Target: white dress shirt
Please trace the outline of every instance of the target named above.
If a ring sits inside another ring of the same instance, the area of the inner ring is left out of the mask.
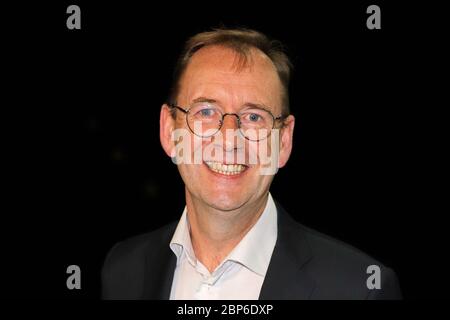
[[[172,284],[170,299],[175,300],[181,299],[186,300],[205,300],[214,299],[225,300],[229,299],[254,300],[258,299],[275,245],[277,237],[277,210],[270,193],[264,211],[256,223],[238,244],[212,273],[196,258],[192,245],[190,235],[190,229],[186,207],[183,213],[170,244],[171,249],[177,257],[177,263]]]

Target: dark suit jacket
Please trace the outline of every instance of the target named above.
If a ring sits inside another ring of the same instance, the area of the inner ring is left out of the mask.
[[[278,237],[260,295],[259,299],[401,299],[401,293],[395,273],[390,269],[355,248],[305,227],[293,220],[277,202],[278,218]],[[176,257],[168,246],[178,223],[175,222],[158,230],[129,239],[115,245],[108,254],[102,270],[102,294],[104,299],[169,299],[176,262]],[[381,289],[368,289],[366,282],[369,276],[366,272],[368,265],[378,265],[381,270]]]

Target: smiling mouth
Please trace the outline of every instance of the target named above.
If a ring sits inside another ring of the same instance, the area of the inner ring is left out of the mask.
[[[211,170],[214,172],[225,175],[237,175],[241,173],[247,169],[247,166],[240,164],[221,164],[223,163],[209,161],[205,161],[205,163],[209,168]]]

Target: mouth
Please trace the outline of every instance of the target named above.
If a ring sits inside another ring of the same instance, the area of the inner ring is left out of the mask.
[[[216,173],[229,176],[234,176],[238,175],[242,173],[248,168],[246,165],[240,164],[225,164],[218,162],[209,161],[205,161],[205,163],[210,170]]]

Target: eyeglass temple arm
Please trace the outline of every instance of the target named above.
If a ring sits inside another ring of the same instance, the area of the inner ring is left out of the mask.
[[[288,117],[290,115],[284,115],[283,114],[279,115],[279,116],[274,118],[274,120],[282,120]]]
[[[187,111],[189,110],[186,110],[181,107],[174,104],[168,104],[169,107],[173,109],[174,108],[176,108],[185,113],[189,112]]]

